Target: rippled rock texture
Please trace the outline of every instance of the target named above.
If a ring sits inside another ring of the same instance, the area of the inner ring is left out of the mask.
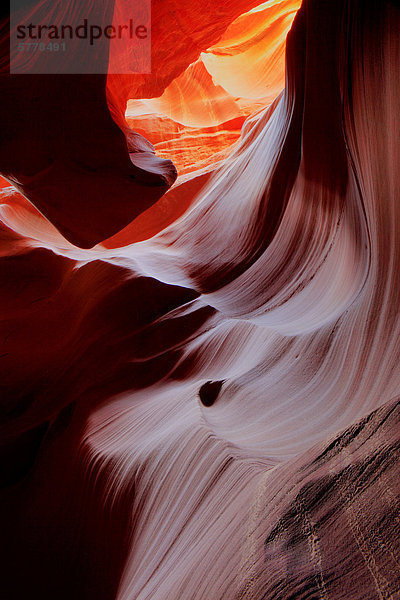
[[[1,62],[0,241],[0,372],[1,416],[0,431],[2,570],[0,599],[165,600],[400,600],[400,369],[400,74],[400,7],[397,1],[341,0],[272,0],[259,6],[256,0],[179,2],[175,0],[153,0],[152,75],[11,76]],[[3,51],[8,42],[3,21]]]

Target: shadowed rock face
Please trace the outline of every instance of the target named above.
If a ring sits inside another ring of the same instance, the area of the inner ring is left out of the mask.
[[[0,184],[0,397],[0,514],[3,552],[1,599],[194,600],[400,599],[399,493],[400,395],[400,287],[400,120],[400,8],[397,2],[304,0],[302,6],[290,0],[258,6],[256,2],[226,2],[219,6],[203,0],[195,6],[158,1],[153,5],[152,75],[10,77],[1,62],[2,120],[0,170],[6,179]],[[286,42],[286,73],[282,71],[283,50]],[[176,182],[175,158],[181,169]]]

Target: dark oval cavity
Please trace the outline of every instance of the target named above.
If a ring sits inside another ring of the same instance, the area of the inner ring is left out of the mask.
[[[223,384],[224,380],[219,381],[209,381],[202,385],[199,391],[199,396],[201,401],[204,406],[208,407],[212,405],[216,400],[219,394]]]

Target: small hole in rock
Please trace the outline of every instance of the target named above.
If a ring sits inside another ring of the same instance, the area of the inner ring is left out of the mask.
[[[218,381],[209,381],[202,385],[199,391],[199,396],[201,401],[204,406],[208,407],[214,404],[221,390],[224,380]]]

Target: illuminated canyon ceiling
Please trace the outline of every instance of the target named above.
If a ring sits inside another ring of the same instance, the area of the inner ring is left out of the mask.
[[[9,20],[1,21],[0,271],[1,521],[1,600],[342,600],[400,600],[400,368],[400,3],[394,0],[271,0],[259,5],[257,0],[153,0],[151,7],[151,72],[129,73],[129,43],[106,45],[107,72],[33,73],[39,54],[17,56],[17,68],[26,63],[31,71],[17,74],[10,69]],[[87,16],[97,7],[116,22],[127,22],[133,5],[127,0],[80,3],[26,0],[31,15],[51,14],[54,22],[82,9]]]

